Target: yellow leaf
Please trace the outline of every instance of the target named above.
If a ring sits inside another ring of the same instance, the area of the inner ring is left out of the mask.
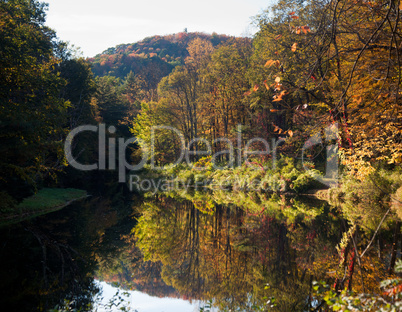
[[[291,48],[291,51],[294,52],[296,51],[297,47],[297,43],[294,43]]]
[[[290,137],[293,137],[293,131],[291,130],[289,130],[287,131]]]
[[[275,82],[278,83],[282,80],[281,79],[280,77],[276,77]]]

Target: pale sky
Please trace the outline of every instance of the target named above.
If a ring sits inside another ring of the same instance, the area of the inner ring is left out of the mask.
[[[189,32],[200,32],[224,34],[237,36],[252,34],[256,31],[250,26],[251,18],[266,9],[272,0],[200,0],[195,2],[182,0],[160,0],[146,1],[130,0],[42,0],[50,4],[47,14],[47,25],[56,31],[59,38],[81,48],[84,56],[90,57],[119,44],[136,42],[150,36],[171,34],[180,32],[187,28]]]

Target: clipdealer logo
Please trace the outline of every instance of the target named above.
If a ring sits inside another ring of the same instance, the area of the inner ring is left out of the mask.
[[[149,163],[152,169],[163,169],[155,165],[155,135],[158,130],[172,131],[172,135],[176,135],[180,142],[180,154],[173,166],[184,162],[191,166],[191,156],[212,156],[212,164],[214,169],[233,168],[247,162],[251,155],[272,156],[272,168],[276,167],[277,153],[277,147],[284,142],[285,138],[272,139],[270,145],[266,139],[258,138],[253,138],[243,144],[241,125],[237,126],[237,136],[235,142],[227,138],[219,138],[211,142],[203,138],[196,138],[186,143],[183,135],[178,129],[168,126],[155,126],[151,128],[150,145],[138,138],[133,137],[128,139],[107,136],[116,134],[116,129],[113,125],[108,127],[104,124],[96,125],[85,125],[77,127],[68,134],[64,145],[64,149],[67,161],[73,168],[83,171],[104,170],[117,170],[119,183],[125,183],[133,181],[133,177],[127,178],[127,172],[137,172],[144,168],[145,164]],[[325,129],[325,142],[323,142],[320,134],[316,134],[304,143],[302,150],[302,162],[303,168],[324,185],[331,186],[337,183],[338,175],[338,144],[328,144],[338,139],[338,124],[333,124]],[[98,162],[91,164],[80,164],[73,155],[73,146],[74,140],[79,134],[88,131],[98,133]],[[307,166],[305,156],[306,151],[316,145],[324,145],[326,141],[326,171],[324,176],[318,175]],[[136,143],[141,148],[142,156],[141,161],[137,164],[128,163],[126,156],[128,145]],[[227,148],[212,155],[212,144],[224,142]],[[219,167],[217,160],[218,156],[227,154],[228,162],[225,167]],[[205,146],[204,150],[193,150],[193,146],[201,143]],[[256,151],[252,148],[256,144],[264,148]]]

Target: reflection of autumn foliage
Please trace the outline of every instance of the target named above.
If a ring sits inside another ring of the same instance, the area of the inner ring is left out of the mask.
[[[181,200],[176,194],[147,200],[141,209],[141,214],[134,232],[124,238],[136,253],[129,257],[142,260],[130,268],[136,278],[132,282],[137,283],[139,278],[146,278],[148,285],[152,285],[149,276],[145,277],[138,268],[152,268],[151,264],[158,267],[161,280],[176,290],[178,295],[183,298],[207,300],[214,298],[216,306],[228,308],[243,307],[250,304],[263,305],[263,297],[267,295],[264,289],[267,282],[270,286],[270,295],[276,297],[277,311],[301,310],[306,303],[314,305],[310,296],[312,280],[343,281],[339,285],[340,289],[351,287],[356,291],[370,290],[375,293],[379,291],[378,280],[383,279],[386,273],[383,258],[378,258],[374,252],[366,255],[359,266],[352,247],[346,255],[344,266],[339,265],[340,259],[336,252],[335,247],[340,240],[344,225],[336,210],[320,201],[309,201],[272,195],[257,196],[250,193],[250,198],[254,198],[254,206],[250,201],[238,200],[235,193],[231,193],[232,203],[219,192],[215,195],[202,193],[181,193]],[[364,246],[368,239],[361,233],[359,237],[358,246]],[[208,209],[201,205],[201,210],[197,209],[193,202],[198,205],[202,201],[208,203]],[[244,207],[236,204],[252,206],[250,211]],[[223,199],[225,205],[220,204]]]
[[[273,291],[284,298],[279,305],[285,310],[292,304],[297,306],[303,302],[303,296],[307,295],[310,280],[300,266],[305,261],[312,262],[303,255],[298,256],[297,250],[291,247],[291,233],[287,224],[273,215],[250,213],[246,213],[243,209],[232,206],[215,205],[212,213],[202,213],[189,202],[178,202],[170,198],[157,198],[143,207],[143,213],[136,228],[137,245],[144,255],[144,259],[163,264],[161,275],[164,281],[175,288],[185,297],[207,300],[214,297],[218,305],[229,307],[244,306],[251,300],[261,303],[265,283],[269,283]],[[250,293],[255,297],[250,300]]]

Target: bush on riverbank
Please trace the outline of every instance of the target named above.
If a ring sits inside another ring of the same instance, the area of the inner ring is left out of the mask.
[[[345,174],[341,179],[338,188],[330,189],[326,194],[318,197],[328,200],[331,205],[339,206],[344,214],[345,218],[361,226],[366,229],[375,230],[386,212],[391,208],[390,218],[387,218],[383,226],[385,227],[389,226],[389,222],[395,220],[397,216],[402,217],[402,205],[399,204],[402,184],[402,172],[398,167],[393,170],[380,169],[372,173],[362,180],[351,174]]]
[[[161,170],[157,171],[158,174],[170,178],[175,182],[179,182],[183,185],[216,189],[254,191],[284,192],[301,193],[314,189],[319,189],[326,187],[316,180],[313,176],[323,176],[318,170],[312,169],[306,171],[301,164],[297,164],[292,158],[282,158],[274,163],[245,163],[241,166],[235,167],[214,168],[210,158],[206,157],[199,160],[197,163],[189,165],[183,164],[166,166]],[[145,176],[154,176],[156,171],[153,171]]]

